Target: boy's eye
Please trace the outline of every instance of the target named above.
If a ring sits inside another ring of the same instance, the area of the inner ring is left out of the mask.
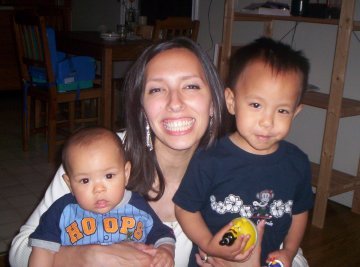
[[[261,105],[258,103],[252,103],[249,105],[257,109],[258,107],[259,109]]]
[[[89,182],[89,178],[84,178],[80,180],[80,183],[85,184],[87,184]]]
[[[290,112],[289,111],[284,109],[280,109],[278,112],[282,114],[289,114]]]
[[[114,175],[115,174],[106,174],[106,178],[108,179],[112,179]]]

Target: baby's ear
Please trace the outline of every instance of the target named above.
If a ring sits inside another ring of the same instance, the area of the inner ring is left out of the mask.
[[[225,90],[225,99],[227,108],[229,113],[233,115],[235,115],[235,98],[234,93],[228,86]]]
[[[71,191],[72,191],[71,188],[70,182],[70,178],[65,172],[62,176],[62,177],[70,190]]]
[[[129,177],[130,177],[131,169],[131,165],[130,161],[127,161],[125,164],[124,170],[125,178],[125,185],[129,184],[128,183]]]

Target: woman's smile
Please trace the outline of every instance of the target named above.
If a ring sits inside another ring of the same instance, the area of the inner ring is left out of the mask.
[[[193,126],[195,122],[195,119],[193,118],[183,118],[179,119],[170,119],[163,120],[163,124],[165,129],[169,132],[173,134],[186,134]]]

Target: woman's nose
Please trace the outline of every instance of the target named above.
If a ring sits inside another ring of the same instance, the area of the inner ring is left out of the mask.
[[[183,106],[183,100],[181,94],[177,91],[174,90],[173,92],[171,89],[169,96],[169,101],[168,106],[170,110],[176,112],[182,110]]]

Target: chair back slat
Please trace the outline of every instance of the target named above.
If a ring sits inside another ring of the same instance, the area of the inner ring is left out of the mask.
[[[172,39],[172,38],[180,36],[184,36],[196,41],[199,29],[199,20],[192,20],[188,17],[169,17],[164,20],[156,20],[153,35],[153,41],[166,40]]]
[[[52,65],[48,40],[46,32],[45,18],[30,12],[17,12],[13,18],[13,24],[17,46],[19,62],[21,70],[21,74],[24,81],[30,81],[29,70],[31,66],[44,68],[47,80],[51,85],[55,80]]]

